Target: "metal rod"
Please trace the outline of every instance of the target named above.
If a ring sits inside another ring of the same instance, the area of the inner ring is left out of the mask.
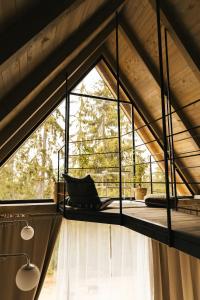
[[[112,152],[104,152],[88,153],[73,154],[69,154],[69,156],[73,156],[86,155],[93,155],[98,154],[96,155],[105,154],[115,154],[119,152],[117,151],[112,151],[114,152],[110,151]],[[191,157],[200,156],[200,153],[196,153],[198,154],[194,154],[185,156],[174,156],[174,159],[178,159]],[[199,152],[200,150],[195,150],[193,151],[182,152],[178,154],[180,155],[190,153]],[[133,149],[131,146],[130,148],[128,148],[120,151],[123,152],[129,151]],[[160,152],[160,153],[151,154],[152,157],[164,154]],[[141,144],[137,146],[141,146],[144,144]],[[136,145],[135,147],[137,147]]]
[[[109,137],[105,137],[90,139],[81,140],[71,141],[68,143],[78,143],[85,142],[96,141],[100,141],[110,139],[116,139],[119,137],[117,136],[113,136]],[[122,137],[124,136],[132,133],[132,131],[125,133],[120,136]],[[61,147],[60,151],[62,149]]]
[[[153,184],[152,171],[152,157],[150,154],[150,162],[149,160],[150,166],[150,186],[151,194],[153,194]]]
[[[196,125],[196,126],[191,127],[185,130],[174,133],[171,135],[174,136],[180,134],[182,134],[190,131],[196,129],[200,128],[200,125]]]
[[[186,138],[178,139],[180,140],[175,140],[174,143],[178,142],[183,141],[194,138],[195,137],[200,137],[200,134],[196,134],[198,135],[192,135]]]
[[[158,141],[163,139],[159,138],[157,139],[155,139],[141,144],[134,146],[137,147],[141,147],[141,146],[155,142],[159,142]],[[200,134],[196,134],[198,135],[192,135],[189,137],[184,138],[177,140],[174,141],[174,143],[182,141],[193,138],[193,137],[197,137],[200,136]],[[173,135],[166,135],[166,138],[169,138],[169,136],[172,136],[180,134],[187,132],[187,130],[180,132],[172,134]],[[194,129],[193,127],[192,129]]]
[[[104,183],[113,183],[117,184],[120,182],[118,181],[95,181],[93,182],[101,184]],[[157,181],[152,181],[153,184],[165,184],[165,182]],[[198,184],[199,186],[200,182],[189,182],[187,183],[193,185]],[[124,183],[133,184],[134,182],[134,181],[124,181]],[[184,182],[177,182],[177,186],[178,185],[186,184]],[[148,184],[152,183],[149,181],[143,181],[143,183]],[[141,182],[137,181],[134,183],[139,183]],[[51,215],[53,214],[48,214]],[[170,181],[169,183],[171,183]],[[45,215],[47,215],[46,213]],[[55,215],[57,215],[56,213]]]
[[[189,169],[196,168],[200,168],[200,165],[196,165],[198,166],[192,166],[184,167],[180,167],[180,169]]]
[[[58,167],[57,180],[59,183],[60,175],[60,151],[58,151]]]
[[[170,128],[171,138],[170,136],[171,152],[171,169],[172,175],[171,181],[173,182],[172,187],[172,195],[174,195],[175,199],[175,207],[177,211],[178,200],[177,196],[176,177],[176,171],[174,149],[173,127],[172,117],[171,104],[171,98],[170,79],[170,71],[169,64],[168,45],[167,30],[165,27],[165,52],[166,62],[167,80],[167,86],[168,104],[169,112],[168,110],[169,115],[168,118],[170,122],[169,124]]]
[[[132,129],[132,142],[133,148],[132,146],[133,156],[133,176],[135,182],[136,171],[136,159],[135,144],[135,132],[134,127],[135,121],[134,110],[134,106],[132,103],[131,109],[131,113]],[[135,188],[135,183],[134,183],[133,187]]]
[[[172,121],[170,117],[169,110],[170,112],[169,93],[169,89],[167,84],[167,95],[166,108],[167,114],[166,119],[167,117],[167,123],[168,135],[168,139],[169,155],[169,162],[171,182],[171,191],[172,197],[174,194],[174,186],[173,181],[174,181],[173,177],[174,173],[173,173],[172,156],[172,143],[171,138],[173,137],[169,134],[171,134],[171,121]],[[166,46],[165,47],[166,49]]]
[[[74,157],[79,156],[88,156],[99,155],[114,154],[118,154],[118,151],[112,151],[110,152],[101,152],[87,153],[73,154],[69,154],[69,157],[73,157],[76,156]]]
[[[68,173],[69,163],[69,138],[70,122],[70,95],[67,90],[68,88],[67,77],[66,80],[66,85],[67,99],[66,97],[67,101],[67,118],[66,120],[67,124],[66,141],[67,142],[66,149],[66,159],[65,172]]]
[[[70,167],[67,169],[72,170],[90,170],[105,169],[119,169],[119,166],[116,167],[112,166],[114,167],[110,166],[105,166],[101,167]]]
[[[172,111],[171,114],[173,114],[186,108],[199,102],[200,102],[200,99],[198,99],[177,109]],[[153,124],[163,119],[161,118],[163,117],[158,117],[160,118],[155,119],[150,122],[148,122],[145,124],[141,126],[134,130],[137,131],[143,128],[148,126],[149,125]],[[168,116],[168,114],[165,115]]]
[[[71,170],[74,169],[76,170],[77,168],[77,170],[81,169],[85,170],[83,169],[117,169],[120,167],[109,166],[105,166],[103,167],[84,167],[86,168],[82,167],[72,167],[68,168]],[[200,167],[199,165],[195,166],[181,167],[179,167],[180,170],[183,169],[195,168]],[[141,163],[135,163],[135,166],[140,165],[147,165],[151,162],[143,162]],[[162,160],[158,160],[152,161],[151,164],[157,163],[164,162],[164,159],[160,159]],[[129,165],[124,165],[124,166],[122,165],[123,168],[133,167],[133,164]],[[189,157],[191,156],[186,156]],[[182,158],[184,158],[183,156]]]
[[[165,187],[166,191],[167,207],[167,221],[169,236],[169,244],[170,246],[172,242],[171,227],[171,221],[170,200],[169,185],[168,164],[168,151],[167,153],[168,148],[166,126],[165,105],[165,98],[163,69],[163,65],[162,46],[161,25],[160,22],[160,1],[156,0],[156,7],[157,27],[158,45],[159,59],[160,77],[161,97],[162,116],[163,142],[164,159],[165,169],[165,180],[166,184]]]
[[[68,140],[67,139],[68,133],[67,135],[68,127],[68,99],[67,84],[67,73],[66,76],[66,83],[65,87],[66,91],[65,96],[65,145],[64,143],[65,153],[64,167],[64,171],[66,174],[67,170],[67,147],[68,149],[67,144]]]
[[[96,141],[100,140],[99,141],[103,140],[112,139],[118,139],[118,136],[115,136],[111,137],[105,137],[93,139],[79,140],[75,141],[71,141],[68,143],[78,143],[85,142]]]
[[[200,151],[200,149],[197,150],[189,151],[179,153],[179,155],[191,153],[198,152]],[[162,152],[158,152],[150,155],[152,156],[152,157],[163,154]],[[194,154],[196,155],[200,155],[200,154]]]
[[[119,160],[119,182],[120,180],[119,189],[120,207],[120,212],[121,222],[122,224],[122,172],[121,167],[122,163],[121,150],[121,129],[120,110],[120,91],[119,72],[119,44],[118,25],[118,12],[116,12],[116,31],[115,29],[116,37],[116,73],[117,93],[116,92],[117,100],[117,107],[118,125],[118,142]]]
[[[68,74],[66,74],[66,84],[65,89],[66,87],[65,104],[65,154],[64,169],[64,173],[68,173],[69,165],[69,114],[70,116],[69,112],[70,108],[69,103],[70,98],[69,100],[68,85]],[[63,204],[64,202],[63,212],[65,218],[66,206],[66,185],[64,180],[64,199]]]
[[[184,134],[182,133],[188,132],[192,130],[194,130],[200,128],[200,125],[196,125],[196,126],[191,127],[185,130],[171,134],[173,135]],[[145,127],[147,127],[147,126],[152,124],[158,121],[161,121],[162,119],[163,118],[159,118],[152,121],[153,122],[148,122],[148,123],[141,126],[135,129],[135,131],[138,131]],[[170,114],[166,113],[166,117]],[[171,112],[171,114],[172,116],[173,112]],[[167,137],[169,136],[168,134]]]
[[[166,110],[167,114],[166,115],[167,125],[168,135],[167,133],[169,152],[169,163],[170,171],[171,185],[170,183],[171,190],[171,194],[173,197],[174,193],[174,182],[173,184],[174,178],[173,168],[172,159],[172,155],[173,157],[172,151],[173,153],[172,144],[172,139],[171,141],[172,135],[171,137],[172,129],[172,119],[170,113],[171,104],[170,101],[170,93],[169,82],[168,63],[168,51],[166,41],[165,42],[165,58],[166,62],[167,80],[167,93]]]
[[[72,92],[69,94],[75,96],[79,97],[92,98],[90,99],[102,100],[114,102],[117,102],[129,104],[131,103],[128,101],[119,99],[119,100],[112,98],[100,96],[92,95],[85,94],[73,92]]]

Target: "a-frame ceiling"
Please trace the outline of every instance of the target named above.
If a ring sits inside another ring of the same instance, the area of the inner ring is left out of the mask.
[[[85,71],[95,63],[103,54],[115,70],[115,11],[119,11],[119,38],[120,78],[130,95],[142,112],[148,122],[152,122],[151,128],[157,138],[162,142],[160,91],[155,6],[155,1],[151,0],[120,0],[110,1],[102,0],[50,1],[48,6],[42,1],[18,1],[13,0],[7,1],[0,0],[0,21],[1,25],[0,40],[1,44],[0,61],[0,122],[0,163],[2,164],[58,103],[64,95],[66,74],[71,87],[83,76]],[[161,21],[168,31],[171,88],[172,96],[172,110],[176,110],[173,115],[174,132],[184,132],[174,136],[176,155],[185,152],[199,151],[200,137],[199,121],[200,117],[200,54],[200,4],[198,0],[161,1]],[[191,182],[200,182],[200,168],[185,168],[198,165],[199,156],[192,156],[188,158],[183,158],[178,160],[177,164],[183,171],[186,178]],[[192,185],[194,193],[199,193],[199,185]],[[180,110],[183,105],[187,108]],[[193,101],[193,105],[186,107]],[[149,141],[153,138],[149,134]]]

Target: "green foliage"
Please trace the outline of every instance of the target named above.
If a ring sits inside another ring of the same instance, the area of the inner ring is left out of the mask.
[[[117,118],[116,103],[106,101],[89,99],[90,98],[80,97],[77,101],[79,106],[74,123],[76,124],[76,133],[70,137],[77,141],[82,141],[75,144],[73,149],[71,152],[77,156],[70,157],[70,167],[83,168],[89,168],[82,170],[71,170],[71,174],[74,176],[80,177],[90,173],[96,181],[103,181],[105,179],[110,181],[116,179],[118,172],[115,171],[118,166],[118,157],[117,153],[118,149],[118,140],[112,137],[117,137]],[[102,85],[101,81],[96,84],[93,94],[108,97],[112,96],[106,85]],[[82,85],[80,91],[82,93],[88,94],[85,85]],[[105,172],[112,167],[115,169],[111,169],[106,173],[111,174],[114,170],[116,175],[108,175],[106,179]],[[105,190],[105,185],[102,184],[102,187],[98,189],[101,195]],[[113,152],[109,154],[94,154],[97,153],[104,153],[106,152]]]
[[[153,188],[155,193],[165,193],[165,184],[160,183],[161,182],[165,183],[165,175],[164,173],[158,165],[157,165],[153,173],[153,180],[154,182],[158,182],[158,183],[154,183]]]
[[[58,107],[44,122],[15,153],[1,169],[0,178],[0,199],[34,199],[51,198],[52,192],[52,183],[55,181],[56,171],[53,164],[54,158],[59,148],[63,143],[63,129],[61,125],[63,121],[63,115]]]
[[[134,177],[134,182],[137,184],[135,185],[139,187],[141,186],[143,181],[145,181],[144,174],[145,176],[145,171],[146,171],[148,167],[148,163],[147,165],[145,158],[141,155],[144,153],[144,150],[137,150],[136,155],[136,173]]]
[[[76,101],[78,108],[76,115],[71,127],[76,123],[76,132],[71,135],[71,139],[78,142],[73,144],[73,148],[69,152],[75,156],[70,156],[70,168],[76,168],[75,170],[70,169],[70,175],[80,177],[90,174],[98,184],[97,185],[99,194],[102,196],[112,196],[117,197],[119,192],[119,157],[117,113],[117,102],[105,101],[83,97],[79,97]],[[131,125],[125,110],[121,105],[120,111],[121,139],[122,175],[122,182],[133,182],[133,157]],[[113,98],[113,96],[108,88],[103,81],[99,81],[93,86],[92,95]],[[136,165],[136,176],[135,181],[141,181],[147,167],[146,164]],[[145,160],[142,155],[142,151],[136,150],[136,163],[143,163]],[[80,88],[80,93],[85,94],[91,94],[87,89],[83,83]],[[125,189],[130,189],[134,185],[130,183],[127,183],[123,186],[125,194]],[[111,152],[106,154],[105,152]],[[78,168],[84,168],[82,170]]]
[[[75,97],[76,103],[74,111],[74,116],[71,120],[71,131],[70,140],[82,141],[70,145],[70,153],[75,156],[70,156],[69,162],[71,167],[76,168],[70,171],[72,176],[81,177],[90,173],[97,182],[98,189],[100,196],[118,196],[119,176],[118,134],[117,117],[117,102],[99,100],[83,97]],[[64,143],[64,120],[62,107],[58,107],[34,133],[29,138],[5,165],[1,168],[0,179],[0,199],[35,199],[50,198],[52,194],[52,187],[57,175],[57,152]],[[142,163],[136,166],[136,175],[133,179],[133,156],[131,126],[128,115],[124,107],[121,106],[120,112],[121,116],[121,135],[122,181],[130,182],[134,181],[142,182],[147,167],[142,151],[136,150],[136,163]],[[101,79],[88,88],[82,83],[80,86],[80,93],[113,98],[111,91]],[[126,185],[126,188],[132,188],[132,183]]]

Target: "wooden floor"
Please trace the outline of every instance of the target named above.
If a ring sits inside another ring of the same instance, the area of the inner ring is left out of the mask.
[[[112,206],[102,211],[88,211],[70,208],[66,208],[65,217],[68,219],[79,220],[112,224],[119,224],[166,244],[171,243],[172,246],[193,256],[200,258],[200,216],[193,215],[173,210],[171,210],[172,230],[170,237],[167,227],[167,213],[165,208],[150,208],[141,203],[136,203],[136,204],[125,206],[122,216],[120,216],[118,207]]]
[[[200,238],[200,217],[193,215],[188,214],[177,211],[172,211],[171,214],[172,225],[172,229],[176,231],[187,233],[191,235],[196,236]],[[157,208],[150,208],[146,207],[144,208],[124,209],[124,214],[133,217],[153,223],[160,226],[167,227],[166,211],[165,209]]]

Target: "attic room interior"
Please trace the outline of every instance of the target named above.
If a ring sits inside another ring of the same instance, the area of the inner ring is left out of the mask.
[[[0,300],[65,300],[105,300],[109,299],[122,300],[200,300],[200,166],[199,162],[200,148],[200,4],[199,0],[97,0],[71,0],[48,1],[34,0],[0,0],[0,132]]]

